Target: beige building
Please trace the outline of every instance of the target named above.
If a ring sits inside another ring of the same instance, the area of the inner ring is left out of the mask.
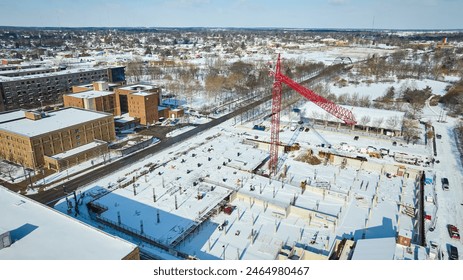
[[[78,86],[73,86],[73,94],[63,95],[63,102],[65,107],[73,107],[96,111],[109,113],[114,115],[116,110],[115,105],[115,95],[113,91],[110,91],[110,86],[108,83],[99,81],[101,82],[94,82],[90,85]]]
[[[158,111],[159,99],[161,89],[157,86],[141,84],[132,85],[115,88],[107,83],[103,82],[94,82],[92,85],[78,86],[73,87],[73,94],[64,95],[63,99],[65,107],[73,107],[109,113],[118,116],[127,115],[135,120],[142,125],[153,124],[158,121],[160,116]],[[184,112],[180,112],[174,111],[175,115],[179,115]]]
[[[171,109],[168,107],[162,106],[158,106],[158,114],[160,119],[161,117],[166,119],[170,118],[175,119],[180,118],[184,116],[184,109],[181,108]]]
[[[65,109],[44,113],[18,110],[11,112],[0,114],[0,155],[4,159],[32,168],[44,166],[51,169],[59,170],[64,167],[70,166],[99,155],[104,154],[107,150],[107,142],[115,140],[114,117],[110,114],[74,108],[65,108]]]

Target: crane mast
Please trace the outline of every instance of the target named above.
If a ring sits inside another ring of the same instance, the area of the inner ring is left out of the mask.
[[[281,73],[281,63],[280,54],[278,57],[274,72],[270,72],[274,77],[274,81],[272,91],[271,138],[270,157],[269,164],[270,174],[276,175],[277,171],[278,161],[279,135],[280,127],[280,112],[281,108],[282,86],[283,83],[287,85],[294,90],[324,110],[342,121],[348,125],[355,125],[356,123],[353,113],[349,109],[344,108],[306,88],[294,81],[290,78]]]

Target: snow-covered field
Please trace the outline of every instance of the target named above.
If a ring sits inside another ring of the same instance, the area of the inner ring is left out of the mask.
[[[406,79],[393,82],[389,82],[367,83],[363,82],[359,84],[350,84],[346,86],[341,87],[335,86],[330,87],[330,91],[337,96],[344,94],[357,94],[361,97],[368,97],[372,100],[384,96],[388,89],[392,86],[395,88],[396,93],[402,88],[406,88],[423,89],[428,86],[432,89],[432,93],[436,95],[444,95],[446,92],[446,87],[450,85],[450,83],[441,81],[437,81],[428,79],[419,80],[413,79]]]

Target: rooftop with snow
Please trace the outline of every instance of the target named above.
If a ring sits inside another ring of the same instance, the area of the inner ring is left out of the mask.
[[[90,91],[86,91],[77,93],[70,94],[68,95],[76,98],[89,99],[115,94],[111,91],[104,91],[92,90],[88,90]]]
[[[132,95],[143,96],[147,96],[155,94],[156,93],[141,91],[137,91],[139,92],[132,93]]]
[[[155,88],[157,88],[157,86],[145,84],[133,84],[129,86],[119,87],[119,89],[126,90],[140,91],[151,90]]]
[[[112,236],[88,225],[21,195],[12,192],[0,186],[0,213],[7,213],[0,220],[0,226],[3,230],[0,234],[9,231],[12,241],[11,246],[0,249],[0,259],[7,260],[101,260],[121,260],[135,250],[137,246],[120,238]]]
[[[0,76],[0,82],[19,81],[23,80],[40,78],[53,77],[63,75],[79,73],[84,73],[99,70],[105,70],[109,68],[107,67],[96,67],[94,68],[88,68],[68,69],[54,72],[29,75],[13,77]],[[21,72],[26,72],[31,71],[30,69],[25,69]]]
[[[30,137],[32,137],[62,129],[87,122],[105,118],[111,115],[106,113],[91,111],[75,108],[65,108],[60,110],[47,112],[41,119],[36,120],[26,119],[28,118],[14,119],[20,114],[17,112],[26,112],[24,111],[15,111],[7,114],[3,114],[2,117],[11,121],[0,123],[0,130],[3,130]]]

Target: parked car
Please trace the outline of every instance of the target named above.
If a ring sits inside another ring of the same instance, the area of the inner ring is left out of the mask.
[[[447,225],[449,234],[452,239],[455,239],[460,240],[460,236],[458,228],[456,226],[449,224]]]
[[[448,179],[444,177],[444,178],[441,179],[442,185],[442,189],[445,190],[449,190],[449,183]]]
[[[262,125],[254,125],[253,128],[254,130],[265,131],[265,129],[266,127]]]
[[[430,241],[430,248],[429,257],[434,260],[439,259],[440,254],[439,247],[438,243],[437,243],[434,241]]]
[[[459,259],[458,250],[455,246],[451,245],[449,245],[449,260],[457,260]]]

